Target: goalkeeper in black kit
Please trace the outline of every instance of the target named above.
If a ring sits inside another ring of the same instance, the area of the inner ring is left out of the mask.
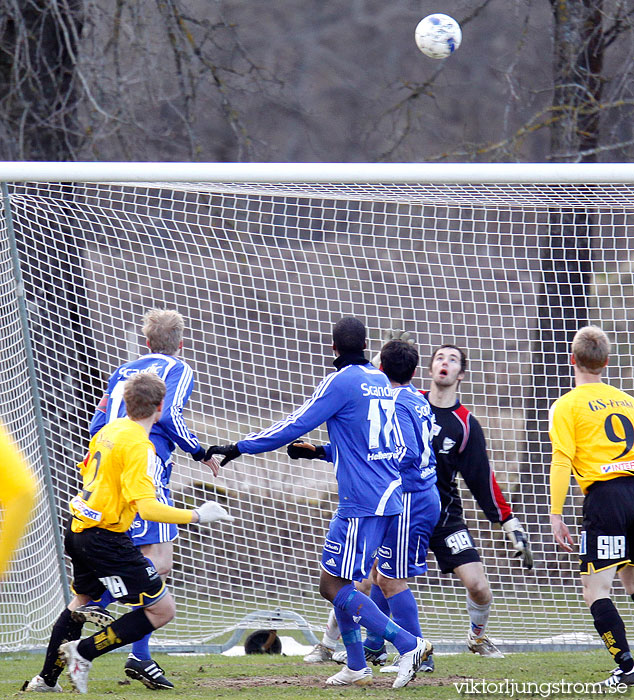
[[[432,382],[430,390],[424,393],[431,406],[437,426],[433,442],[437,460],[437,485],[441,500],[441,516],[429,544],[443,573],[453,573],[460,579],[467,591],[467,608],[471,624],[467,636],[467,644],[471,652],[490,657],[503,657],[501,653],[488,637],[485,632],[492,602],[492,596],[480,557],[464,519],[456,478],[459,472],[487,518],[493,523],[500,523],[526,569],[533,569],[533,560],[526,533],[501,493],[488,459],[483,431],[477,420],[458,400],[457,391],[466,371],[467,361],[466,354],[455,345],[447,344],[438,348],[432,355],[429,367]]]

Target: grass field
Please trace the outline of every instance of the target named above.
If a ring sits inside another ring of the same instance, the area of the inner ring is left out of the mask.
[[[543,697],[579,699],[595,695],[578,686],[569,688],[567,692],[556,692],[554,685],[563,681],[570,684],[595,683],[606,678],[613,665],[606,650],[588,652],[562,652],[514,654],[502,659],[484,659],[468,653],[436,657],[436,673],[421,674],[404,689],[395,691],[391,687],[394,675],[375,672],[373,685],[365,688],[325,688],[324,681],[341,667],[334,664],[307,665],[298,657],[255,655],[236,657],[216,655],[178,655],[156,654],[155,658],[165,669],[176,687],[174,691],[158,691],[160,697],[180,697],[193,700],[204,699],[240,700],[262,699],[331,700],[344,697],[390,700],[406,697],[439,700],[472,700],[478,697],[536,698]],[[157,691],[149,690],[136,681],[128,682],[123,673],[124,654],[113,653],[96,660],[91,673],[87,700],[108,698],[114,700],[156,697]],[[39,671],[43,657],[38,654],[0,654],[0,698],[32,697],[17,692],[25,679],[29,679]],[[489,686],[484,689],[476,684],[469,693],[454,686],[470,679],[479,682],[486,680]],[[60,680],[65,691],[71,688],[65,673]]]

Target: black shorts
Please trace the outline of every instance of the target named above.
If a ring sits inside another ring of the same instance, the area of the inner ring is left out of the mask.
[[[632,553],[631,549],[634,544],[634,477],[623,476],[606,481],[596,482],[591,487],[584,500],[583,507],[583,519],[580,549],[580,573],[587,574],[617,566],[621,567],[631,562]]]
[[[481,561],[473,539],[464,521],[457,520],[450,524],[436,527],[430,539],[429,549],[434,553],[441,572],[445,574],[453,572],[456,568],[464,564]]]
[[[119,533],[95,527],[87,529],[80,533],[75,533],[68,527],[65,538],[65,550],[71,559],[73,571],[73,591],[78,594],[88,595],[94,600],[98,600],[107,588],[117,602],[133,605],[148,606],[158,601],[168,591],[156,570],[134,545],[127,533]]]

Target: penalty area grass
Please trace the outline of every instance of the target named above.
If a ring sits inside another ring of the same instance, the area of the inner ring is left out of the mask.
[[[503,659],[486,659],[469,653],[435,656],[436,670],[433,674],[420,673],[405,689],[391,690],[394,674],[383,674],[374,666],[374,684],[361,688],[325,687],[325,680],[342,667],[334,663],[304,664],[301,657],[276,655],[225,656],[219,655],[175,655],[156,653],[154,658],[175,686],[175,690],[160,692],[161,697],[179,696],[191,700],[207,699],[244,700],[263,698],[302,700],[332,700],[342,695],[385,700],[407,697],[447,700],[472,699],[478,697],[506,697],[519,698],[547,697],[576,699],[595,696],[580,691],[577,684],[601,682],[607,678],[614,664],[605,649],[587,652],[536,652],[508,655]],[[123,670],[126,654],[112,653],[96,659],[90,673],[87,700],[125,700],[143,697],[156,697],[156,692],[125,676]],[[33,677],[41,668],[44,654],[28,653],[20,654],[0,653],[0,699],[30,697],[18,692],[23,682]],[[65,692],[72,689],[64,672],[59,680]],[[571,684],[568,692],[558,692],[563,683]],[[539,689],[528,687],[528,683],[540,685]],[[464,683],[470,680],[474,682],[469,689]]]

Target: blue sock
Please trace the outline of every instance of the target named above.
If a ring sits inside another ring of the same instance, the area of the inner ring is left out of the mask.
[[[373,600],[381,612],[383,612],[388,618],[390,615],[390,608],[388,603],[379,586],[374,583],[371,588],[370,595],[371,600]],[[377,651],[383,648],[385,643],[383,638],[379,638],[376,634],[368,633],[364,642],[364,646],[373,651]]]
[[[415,648],[417,642],[415,637],[392,621],[385,615],[369,597],[359,591],[351,584],[347,584],[339,590],[333,601],[334,608],[344,611],[354,618],[371,633],[392,642],[401,655]]]
[[[92,600],[91,603],[99,606],[105,609],[111,603],[115,600],[111,593],[106,589],[99,600]]]
[[[355,622],[349,614],[339,609],[335,608],[335,614],[340,630],[342,640],[346,648],[347,656],[347,666],[352,670],[360,670],[366,667],[366,663],[361,636],[361,632],[359,624]]]
[[[388,598],[387,602],[392,615],[392,619],[401,627],[405,629],[417,637],[423,637],[420,626],[417,602],[411,590],[407,589]]]
[[[151,637],[151,632],[132,644],[132,653],[137,659],[142,660],[150,660],[151,658],[149,647],[149,641]],[[133,609],[139,609],[138,607]]]

